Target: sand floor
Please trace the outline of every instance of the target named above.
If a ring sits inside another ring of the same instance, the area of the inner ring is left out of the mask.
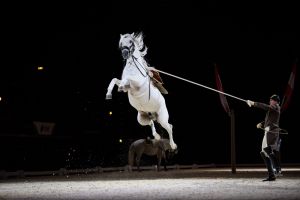
[[[138,199],[152,200],[159,199],[282,199],[300,199],[300,168],[283,169],[283,176],[272,182],[262,182],[262,179],[266,177],[266,171],[262,168],[249,168],[237,169],[237,174],[232,174],[230,169],[222,168],[218,169],[197,169],[175,170],[164,171],[158,172],[154,171],[130,172],[132,173],[122,171],[118,172],[109,172],[93,174],[82,174],[59,176],[27,177],[19,178],[9,178],[0,180],[0,199],[75,199],[89,199],[93,200],[100,199],[129,199],[133,200]]]

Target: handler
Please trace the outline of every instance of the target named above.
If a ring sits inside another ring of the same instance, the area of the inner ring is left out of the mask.
[[[256,107],[262,109],[266,111],[265,121],[257,124],[257,128],[263,128],[265,131],[262,143],[262,150],[260,153],[264,161],[268,171],[268,177],[262,181],[272,181],[276,180],[275,172],[276,173],[280,173],[280,167],[279,162],[276,157],[274,153],[274,149],[276,151],[279,140],[279,134],[280,130],[279,126],[280,114],[280,109],[279,102],[280,104],[280,99],[278,95],[275,94],[270,97],[269,105],[263,103],[251,101],[249,100],[246,101],[250,108],[251,106]],[[276,170],[274,173],[273,165]]]

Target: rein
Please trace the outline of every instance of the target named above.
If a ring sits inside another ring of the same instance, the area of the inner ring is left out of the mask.
[[[149,76],[147,72],[147,71],[142,64],[138,62],[137,57],[136,59],[133,55],[132,57],[133,61],[136,67],[142,75],[144,77]],[[146,74],[147,75],[143,74],[143,73],[137,65],[136,62],[141,66],[143,66],[141,67],[145,70]]]
[[[144,77],[145,77],[149,76],[149,79],[150,77],[145,67],[140,63],[138,62],[137,58],[135,58],[132,54],[132,59],[136,67],[142,75]],[[136,62],[145,70],[146,74],[143,74],[143,73],[140,69],[136,63]],[[150,100],[150,80],[149,81],[148,90],[149,88],[148,96],[148,100]]]

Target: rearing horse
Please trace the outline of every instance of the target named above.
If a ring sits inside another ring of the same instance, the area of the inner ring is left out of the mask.
[[[154,138],[160,140],[160,135],[156,131],[154,124],[154,119],[168,132],[171,148],[176,150],[177,146],[173,140],[172,129],[172,125],[168,123],[169,116],[164,97],[163,96],[158,88],[153,82],[152,77],[153,74],[150,70],[154,68],[149,67],[144,57],[147,53],[147,48],[144,44],[143,39],[143,33],[133,34],[128,34],[120,35],[119,48],[121,49],[122,55],[126,63],[123,71],[121,80],[113,78],[110,83],[107,90],[106,99],[112,99],[112,91],[115,84],[118,85],[118,90],[119,92],[123,91],[128,93],[128,98],[130,103],[138,112],[137,119],[139,123],[144,126],[146,125],[150,125]]]

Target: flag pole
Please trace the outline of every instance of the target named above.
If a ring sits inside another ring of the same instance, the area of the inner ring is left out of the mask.
[[[242,101],[247,102],[247,100],[240,98],[224,92],[217,90],[201,84],[197,83],[181,77],[165,72],[157,69],[153,69],[163,74],[165,74],[181,80],[191,83],[195,85],[200,86],[213,91],[220,93],[225,95],[236,99]]]
[[[230,110],[228,103],[226,99],[225,95],[219,94],[220,96],[221,103],[225,111],[227,112],[230,119],[230,155],[231,170],[232,174],[235,174],[236,172],[236,160],[235,141],[235,117],[234,110],[232,109]],[[215,63],[215,77],[216,81],[217,89],[223,92],[224,91],[223,88],[217,65]]]
[[[233,108],[230,112],[231,126],[231,171],[234,175],[236,172],[236,156],[235,139],[235,116]]]

